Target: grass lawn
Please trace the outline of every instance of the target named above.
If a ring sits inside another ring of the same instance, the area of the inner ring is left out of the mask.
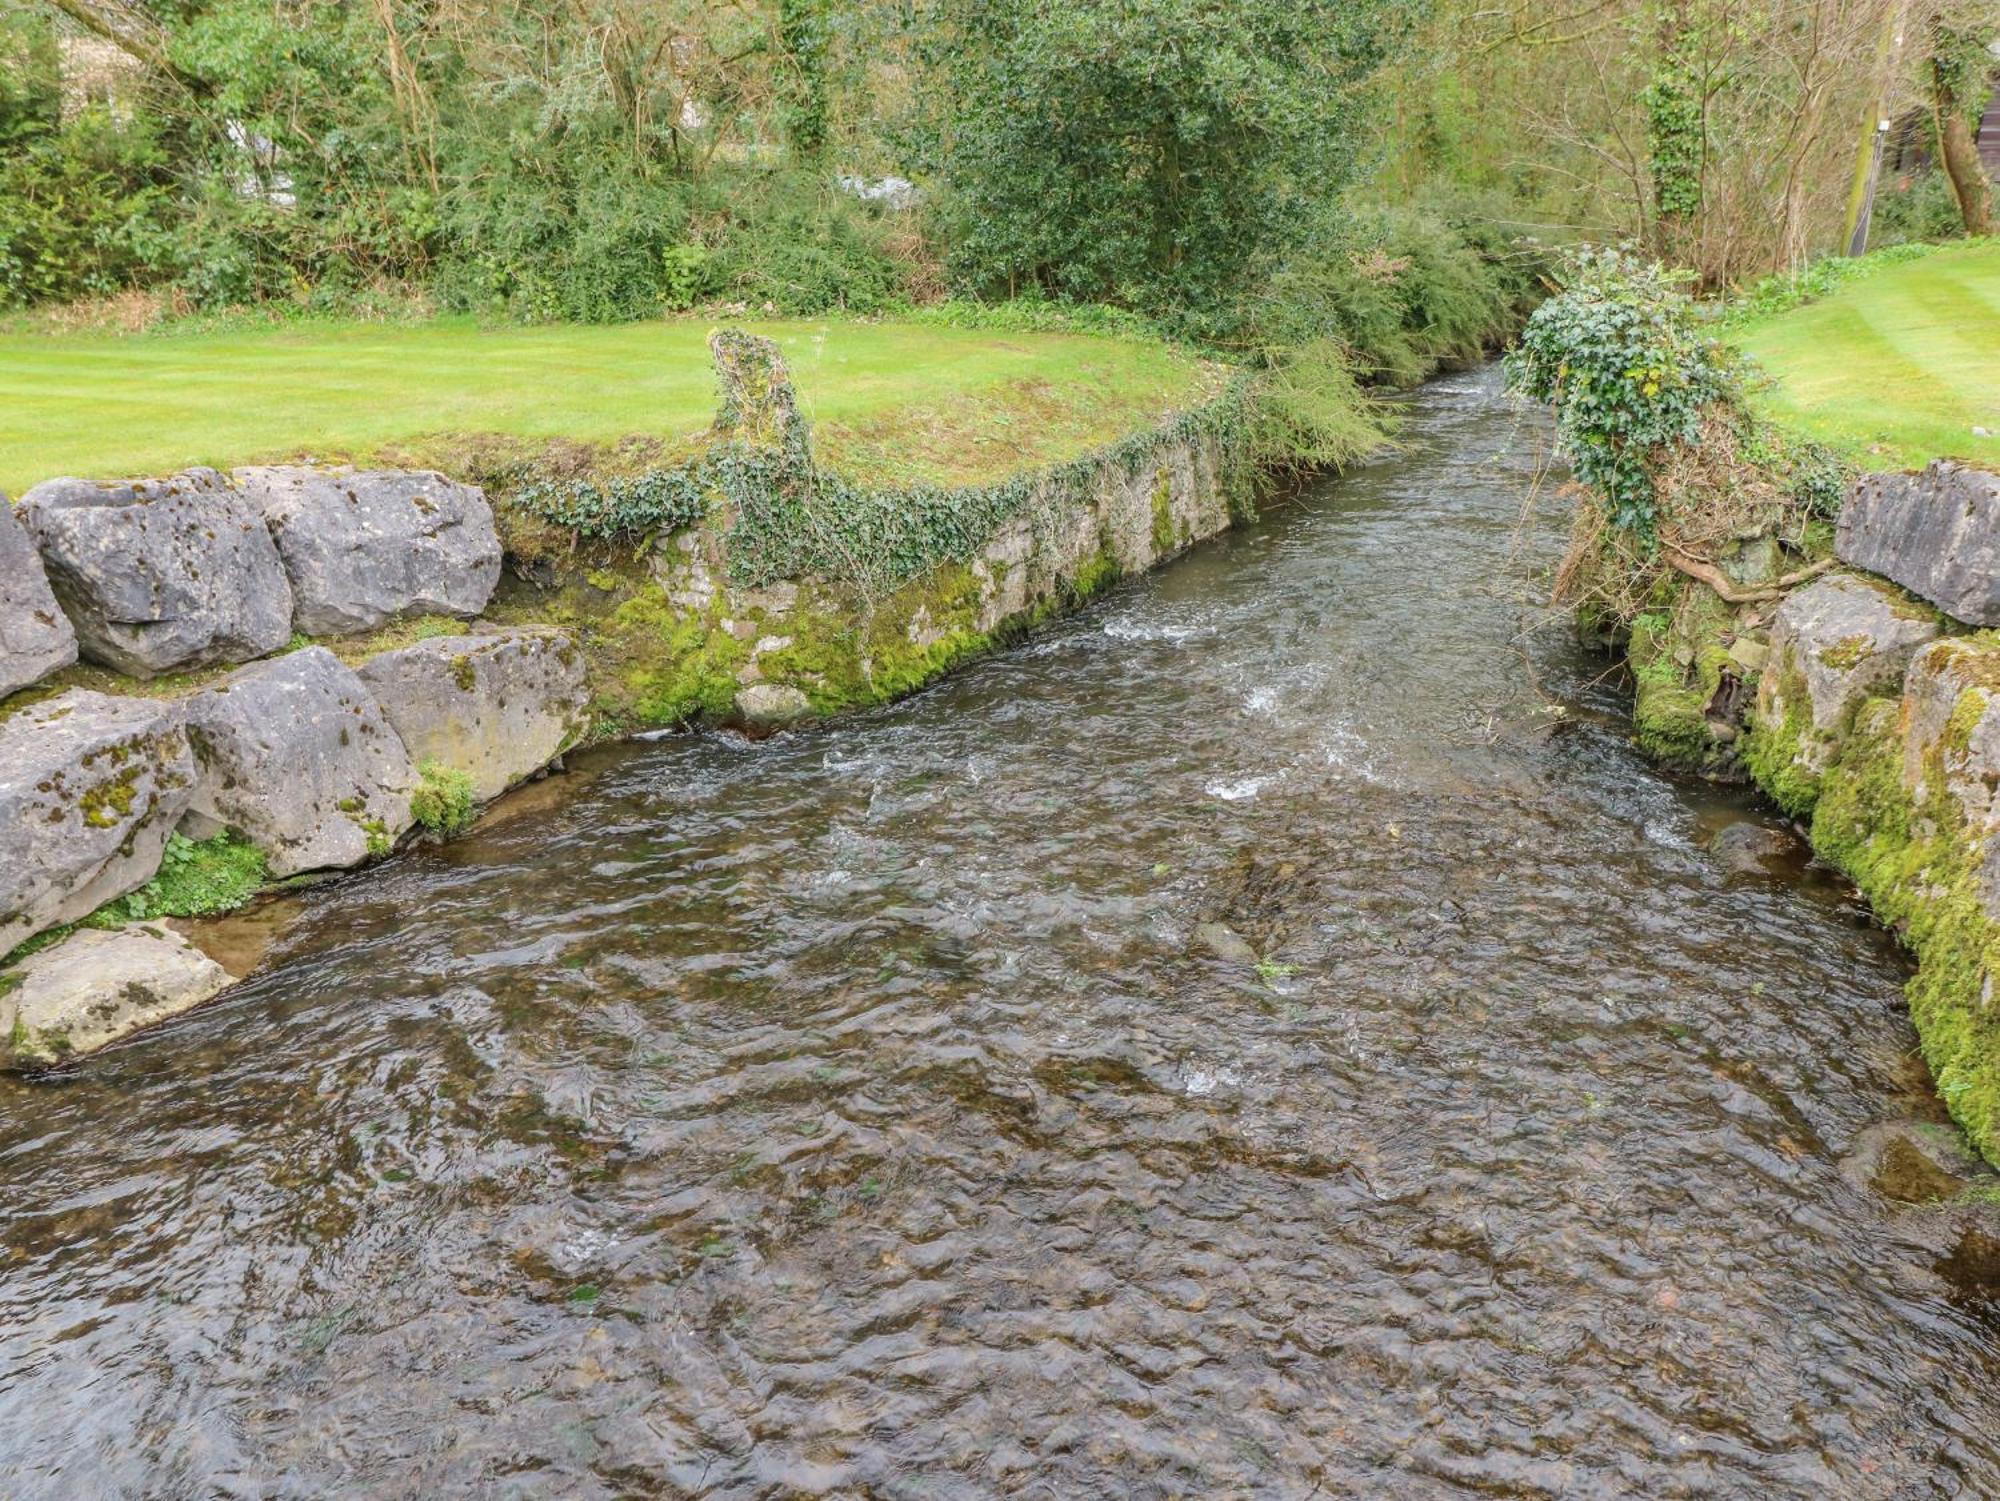
[[[165,473],[190,464],[231,465],[279,458],[440,460],[468,435],[600,443],[635,436],[680,440],[708,426],[716,401],[704,322],[661,321],[615,326],[488,327],[448,318],[420,325],[316,324],[219,332],[142,334],[0,333],[0,488],[15,494],[48,476],[118,477]],[[1157,344],[1076,334],[991,332],[916,325],[817,322],[746,325],[780,341],[827,460],[885,478],[967,482],[1076,455],[1200,400],[1218,384],[1215,372],[1188,355]]]
[[[1941,455],[2000,465],[2000,239],[1944,249],[1919,260],[1883,268],[1821,300],[1748,326],[1738,341],[1778,382],[1758,403],[1774,420],[1810,433],[1872,468],[1915,467]],[[1996,436],[1977,437],[1975,426]]]

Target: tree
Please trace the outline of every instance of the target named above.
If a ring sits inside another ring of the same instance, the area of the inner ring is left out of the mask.
[[[1156,306],[1223,295],[1254,254],[1286,236],[1307,205],[1351,180],[1363,139],[1361,90],[1406,24],[1403,0],[1247,0],[1225,5],[1193,0],[938,0],[920,17],[919,149],[936,188],[953,270],[961,283],[982,291],[1024,289]]]
[[[1940,158],[1967,233],[1976,237],[1994,232],[1991,186],[1976,147],[1974,125],[1985,105],[1995,68],[1987,43],[2000,29],[2000,8],[1985,0],[1946,1],[1931,18],[1926,69],[1933,122]]]

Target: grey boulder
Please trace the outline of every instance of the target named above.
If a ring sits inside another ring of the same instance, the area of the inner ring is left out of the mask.
[[[765,682],[757,682],[739,689],[733,698],[738,718],[751,728],[764,729],[780,728],[808,717],[811,712],[810,699],[801,689],[790,685]]]
[[[102,1047],[130,1033],[204,1003],[233,982],[227,971],[168,928],[151,925],[110,930],[82,929],[0,974],[0,1065],[16,1068],[46,1065]]]
[[[157,700],[118,697],[77,689],[0,719],[0,954],[42,930],[86,916],[97,907],[142,885],[157,872],[166,842],[189,803],[196,771],[177,707]]]
[[[1850,575],[1824,577],[1786,597],[1772,619],[1768,664],[1760,680],[1758,718],[1775,725],[1795,713],[1803,714],[1812,731],[1801,738],[1799,758],[1810,771],[1822,771],[1856,707],[1871,693],[1898,692],[1914,652],[1939,636],[1939,627],[1928,611],[1878,583]]]
[[[62,612],[49,585],[42,564],[8,497],[0,492],[0,699],[76,661],[77,643],[74,629]]]
[[[2000,697],[1988,686],[2000,680],[2000,645],[1975,638],[1946,638],[1928,645],[1914,657],[1904,682],[1904,784],[1921,805],[1940,787],[1957,805],[1975,837],[2000,822]]]
[[[269,466],[238,469],[233,477],[263,514],[281,555],[295,595],[298,628],[310,635],[341,635],[370,630],[399,617],[428,614],[475,616],[484,609],[499,579],[502,554],[491,508],[481,490],[426,471],[358,471]]]
[[[488,631],[460,637],[436,637],[373,657],[359,672],[419,769],[431,763],[470,775],[477,800],[489,800],[543,768],[581,737],[587,726],[587,694],[583,658],[568,634],[547,627]]]
[[[20,502],[21,517],[40,551],[53,592],[74,625],[85,658],[146,679],[164,671],[252,659],[282,647],[292,635],[292,593],[277,552],[260,516],[214,470],[191,470],[170,479],[103,484],[73,479],[51,480],[30,490]]]
[[[323,647],[310,647],[242,670],[186,700],[187,733],[199,770],[183,831],[198,840],[232,828],[263,850],[273,877],[357,864],[388,851],[411,823],[410,801],[417,777],[400,739],[358,677]]]
[[[1958,620],[1981,626],[2000,625],[2000,475],[1939,459],[1917,474],[1866,474],[1852,484],[1838,523],[1835,551],[1840,560],[1885,576],[1931,602]]]

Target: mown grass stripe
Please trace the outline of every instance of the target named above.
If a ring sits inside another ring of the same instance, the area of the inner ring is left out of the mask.
[[[464,434],[602,442],[633,436],[677,440],[706,426],[716,399],[704,324],[685,320],[602,327],[486,328],[460,318],[410,326],[330,324],[305,327],[136,336],[0,334],[0,488],[15,492],[56,473],[103,477],[164,472],[191,463],[230,465],[309,452],[321,457],[440,457]],[[924,433],[923,451],[909,461],[920,475],[942,482],[987,481],[1006,468],[1042,466],[1079,455],[1206,399],[1214,385],[1195,358],[1159,343],[1067,333],[1005,333],[925,325],[831,322],[752,325],[781,340],[807,414],[831,425],[824,451],[838,465],[843,432],[858,434],[870,457],[893,445],[899,423]],[[1005,430],[1008,454],[978,439]]]
[[[1913,467],[1941,455],[2000,465],[2000,437],[1979,437],[1975,426],[2000,434],[2000,244],[1986,242],[1949,248],[1846,285],[1821,301],[1772,316],[1744,329],[1739,340],[1777,384],[1758,398],[1770,417],[1820,437],[1871,467]]]

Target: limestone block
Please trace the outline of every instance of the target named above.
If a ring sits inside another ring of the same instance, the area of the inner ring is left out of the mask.
[[[1934,820],[1962,816],[1965,834],[1981,857],[1980,893],[1988,912],[2000,913],[2000,841],[1992,837],[2000,827],[2000,688],[2000,644],[1962,639],[1939,640],[1915,654],[1906,677],[1903,707],[1904,781],[1918,810]]]
[[[128,1034],[204,1003],[233,982],[227,971],[168,928],[148,924],[106,931],[86,928],[0,972],[0,1065],[16,1068],[48,1064],[98,1049]]]
[[[76,661],[78,648],[74,629],[62,612],[49,585],[40,560],[8,497],[0,492],[0,699]]]
[[[188,805],[196,773],[177,706],[153,699],[118,697],[77,689],[0,719],[0,954],[52,926],[82,918],[102,904],[145,884],[158,870],[166,840]]]
[[[269,466],[238,469],[233,477],[267,522],[295,596],[297,628],[310,635],[341,635],[370,630],[399,617],[428,614],[475,616],[485,608],[499,579],[502,555],[491,508],[481,490],[426,471],[360,471]]]
[[[566,632],[545,627],[485,631],[464,637],[437,637],[378,655],[361,668],[358,677],[375,698],[416,766],[433,762],[470,775],[476,799],[487,801],[542,769],[582,736],[587,727],[588,694],[582,655]]]
[[[1809,771],[1823,771],[1854,709],[1869,694],[1898,691],[1913,653],[1940,634],[1936,621],[1888,588],[1850,574],[1822,578],[1786,597],[1771,620],[1769,665],[1760,678],[1757,713],[1760,723],[1778,725],[1797,709],[1804,709],[1812,731],[1800,738],[1798,759]],[[1802,693],[1803,705],[1789,702]]]
[[[1937,641],[1915,655],[1905,680],[1905,783],[1921,806],[1941,789],[1955,800],[1975,832],[1984,828],[1995,816],[1994,788],[2000,781],[2000,645],[1957,638]]]
[[[169,670],[248,660],[279,649],[294,630],[292,591],[263,520],[214,470],[191,470],[167,479],[102,484],[74,479],[55,479],[30,489],[20,503],[21,518],[39,550],[51,589],[73,625],[84,658],[145,679]]]
[[[352,866],[388,851],[412,822],[410,801],[418,779],[405,747],[367,687],[327,649],[313,646],[242,670],[186,701],[187,734],[200,772],[183,830],[197,840],[233,828],[264,851],[273,877],[315,869]]]
[[[810,715],[810,701],[803,691],[793,686],[760,682],[742,688],[734,695],[737,712],[746,723],[755,727],[772,728],[796,721]]]
[[[1939,459],[1917,474],[1871,474],[1860,477],[1851,487],[1838,524],[1835,553],[1842,561],[1881,574],[1933,603],[1958,620],[1978,625],[2000,625],[2000,475]]]

